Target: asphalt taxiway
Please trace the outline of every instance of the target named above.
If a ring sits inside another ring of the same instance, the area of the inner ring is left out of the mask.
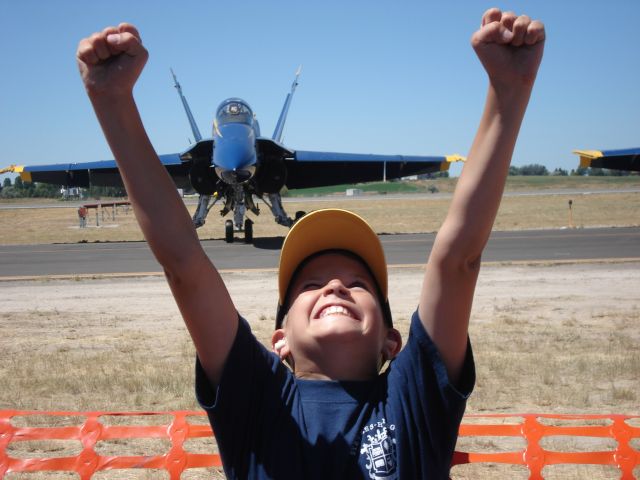
[[[107,275],[119,276],[155,274],[161,274],[162,270],[145,242],[102,243],[0,246],[0,280],[41,277],[94,276]],[[492,234],[483,256],[483,262],[530,262],[541,263],[591,261],[640,261],[640,228],[624,228],[544,230],[497,232]],[[227,244],[221,240],[202,241],[203,248],[219,270],[276,269],[283,237],[268,238],[256,238],[254,244],[235,243]],[[380,236],[386,255],[388,264],[392,267],[425,264],[436,234],[399,234]]]

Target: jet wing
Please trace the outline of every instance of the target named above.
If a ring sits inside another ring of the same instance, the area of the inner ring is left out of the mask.
[[[105,160],[105,161],[27,166],[11,166],[11,171],[19,174],[23,181],[30,182],[37,182],[72,187],[109,186],[123,187],[123,184],[115,160]],[[188,176],[188,167],[181,158],[180,154],[168,154],[158,156],[174,180],[178,188],[191,188]]]
[[[293,158],[286,161],[287,173],[286,187],[290,189],[295,189],[378,181],[382,180],[385,175],[386,168],[386,179],[395,179],[408,176],[449,170],[450,162],[465,160],[460,155],[440,156],[416,156],[394,155],[359,154],[331,152],[319,152],[298,150],[294,152]]]
[[[595,168],[603,168],[616,170],[635,171],[640,171],[640,147],[635,148],[612,150],[575,150],[574,153],[580,156],[580,168],[586,168],[590,167]]]

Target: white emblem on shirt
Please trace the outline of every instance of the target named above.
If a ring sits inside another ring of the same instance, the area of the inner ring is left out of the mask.
[[[393,435],[396,426],[392,424],[387,427],[386,420],[383,418],[382,420],[365,426],[362,433],[363,439],[360,451],[360,455],[366,455],[366,466],[371,480],[392,480],[397,479],[397,464],[396,441]]]

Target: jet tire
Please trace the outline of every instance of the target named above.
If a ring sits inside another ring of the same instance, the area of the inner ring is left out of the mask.
[[[245,219],[244,226],[244,240],[246,244],[250,244],[253,243],[253,221],[249,219]]]
[[[228,243],[233,243],[234,239],[234,232],[233,221],[231,220],[226,220],[225,223],[225,242]]]

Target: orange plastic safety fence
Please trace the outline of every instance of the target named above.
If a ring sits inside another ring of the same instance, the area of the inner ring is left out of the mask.
[[[526,444],[522,450],[494,453],[476,453],[455,451],[453,465],[469,463],[497,463],[517,465],[525,465],[530,472],[529,480],[543,479],[543,468],[548,465],[569,464],[611,465],[621,471],[620,480],[634,480],[634,468],[640,466],[640,452],[632,447],[631,440],[635,439],[640,446],[640,416],[610,415],[495,414],[497,415],[467,415],[460,429],[460,437],[524,437]],[[542,440],[557,436],[566,437],[592,437],[603,439],[613,439],[616,445],[614,449],[603,451],[554,451],[542,447]],[[509,419],[509,423],[502,423],[500,419]]]
[[[190,453],[183,448],[186,440],[193,438],[212,437],[212,430],[208,424],[198,424],[190,423],[188,417],[203,416],[204,412],[183,411],[163,412],[52,412],[0,410],[0,479],[8,472],[60,471],[76,472],[82,480],[88,480],[96,472],[102,470],[139,468],[167,470],[170,480],[179,479],[184,469],[222,466],[220,456],[216,454],[206,454]],[[53,458],[37,458],[19,459],[10,457],[7,452],[8,446],[13,442],[33,441],[34,440],[76,440],[82,443],[82,451],[76,456]],[[100,455],[95,451],[96,444],[101,441],[111,441],[121,439],[139,439],[141,438],[166,439],[170,441],[171,447],[166,453],[158,455],[117,456]],[[12,424],[12,417],[43,416],[85,418],[81,425],[57,427],[17,427]],[[168,425],[138,426],[104,425],[100,418],[106,416],[125,417],[156,416],[170,416],[174,418]]]
[[[76,472],[82,480],[89,479],[95,472],[103,470],[140,468],[166,470],[172,480],[180,478],[186,469],[222,466],[218,454],[191,453],[183,448],[187,439],[212,437],[212,431],[208,424],[190,422],[190,417],[204,417],[204,413],[199,411],[151,412],[53,412],[0,410],[0,479],[8,472],[61,471]],[[532,480],[542,479],[545,465],[566,464],[589,464],[614,466],[620,470],[622,480],[633,479],[633,470],[640,465],[640,452],[630,445],[633,438],[640,444],[640,416],[607,415],[499,414],[495,415],[467,415],[460,429],[460,437],[496,438],[511,437],[525,438],[526,446],[519,450],[495,453],[454,452],[453,465],[472,463],[497,463],[527,466]],[[75,440],[81,442],[82,450],[78,455],[54,458],[13,458],[7,452],[10,443],[35,440]],[[100,455],[95,449],[97,442],[141,438],[166,439],[172,445],[165,453],[157,455],[118,456]],[[558,452],[543,448],[540,443],[543,438],[555,436],[580,437],[592,437],[616,440],[616,449],[604,451]],[[30,416],[77,417],[84,420],[77,425],[52,427],[15,427],[13,418]],[[101,417],[120,417],[126,420],[132,417],[160,418],[168,415],[173,419],[168,424],[139,426],[131,425],[107,425],[101,421]]]

